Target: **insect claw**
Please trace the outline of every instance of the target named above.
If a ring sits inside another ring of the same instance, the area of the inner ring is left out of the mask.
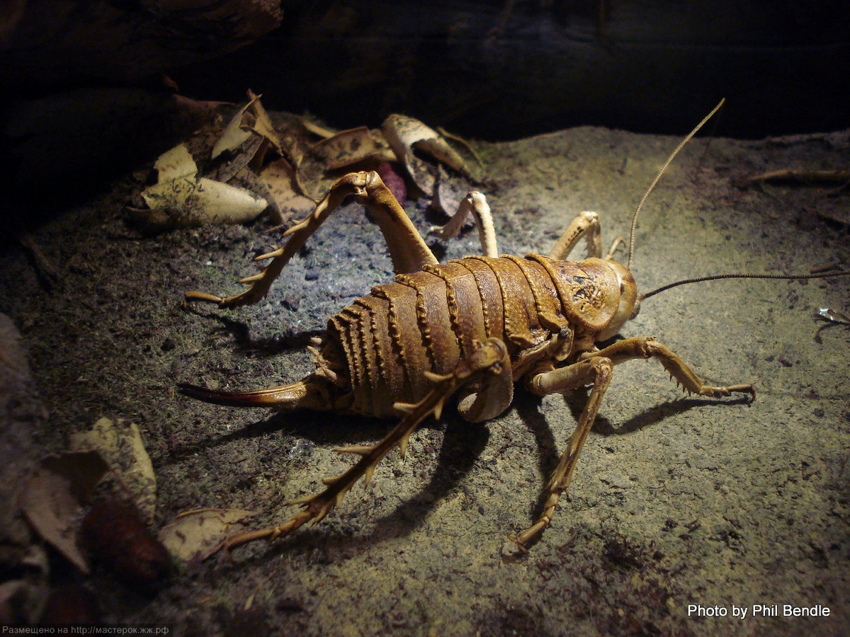
[[[185,294],[185,299],[191,299],[215,303],[219,304],[223,301],[222,297],[206,293],[194,291],[190,291]]]
[[[409,442],[410,436],[412,432],[408,432],[399,442],[398,447],[399,445],[399,454],[402,460],[405,458]]]
[[[512,534],[508,536],[508,540],[514,543],[520,550],[523,554],[527,554],[528,550],[522,542],[518,538],[516,535]]]
[[[316,517],[312,520],[311,525],[315,526],[315,525],[319,523],[326,517],[330,510],[334,508],[333,503],[329,503],[325,505]]]
[[[285,231],[282,236],[285,238],[304,228],[308,226],[309,217],[297,223]]]
[[[444,398],[435,406],[433,411],[435,420],[439,420],[445,403]]]

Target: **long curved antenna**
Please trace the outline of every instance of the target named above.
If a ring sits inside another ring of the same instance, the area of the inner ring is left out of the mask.
[[[635,232],[639,213],[644,203],[666,170],[669,165],[680,151],[717,111],[722,107],[725,102],[724,97],[717,106],[696,126],[678,146],[669,157],[642,198],[634,214],[630,232],[629,247],[629,255],[626,269],[630,270],[633,258],[635,241]]]
[[[822,273],[806,275],[771,275],[749,274],[725,274],[694,278],[680,281],[668,284],[646,293],[640,295],[639,300],[641,302],[646,299],[669,289],[683,285],[708,281],[723,279],[774,279],[799,280],[846,276],[850,275],[850,271],[840,271],[831,273]]]

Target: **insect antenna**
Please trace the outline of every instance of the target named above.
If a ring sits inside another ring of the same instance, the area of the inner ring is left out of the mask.
[[[742,274],[738,273],[717,275],[693,278],[667,284],[649,292],[643,294],[638,297],[640,302],[648,298],[672,288],[688,284],[724,279],[769,279],[802,280],[846,276],[850,275],[850,271],[838,271],[838,272],[810,274],[808,275],[780,275],[758,274]]]
[[[657,294],[682,285],[725,279],[763,279],[802,280],[835,277],[850,276],[850,271],[838,271],[838,272],[803,275],[785,275],[751,274],[736,273],[707,276],[683,280],[664,285],[654,290],[643,294],[638,297],[638,303]],[[634,252],[636,227],[639,214],[645,202],[670,164],[681,150],[706,123],[721,109],[725,102],[725,97],[719,103],[682,141],[668,158],[640,201],[634,213],[630,231],[629,246],[629,255],[626,269],[631,269]]]
[[[643,196],[636,209],[633,217],[630,234],[629,245],[629,254],[627,266],[630,271],[633,258],[635,241],[635,231],[639,214],[644,203],[670,164],[679,152],[718,110],[722,107],[725,102],[725,97],[720,102],[684,139],[673,152],[669,157]]]

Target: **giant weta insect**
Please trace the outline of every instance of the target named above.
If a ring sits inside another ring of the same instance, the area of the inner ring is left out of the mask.
[[[378,444],[337,449],[360,457],[358,462],[342,475],[324,480],[327,490],[295,501],[303,509],[282,525],[231,536],[219,547],[227,549],[262,538],[272,539],[295,530],[310,520],[321,521],[362,476],[368,484],[379,461],[397,445],[403,458],[412,432],[430,414],[439,420],[445,401],[458,392],[458,411],[467,421],[480,422],[501,415],[512,403],[514,382],[522,381],[526,389],[539,396],[593,386],[577,424],[548,483],[543,513],[529,528],[510,538],[523,548],[550,524],[562,494],[566,491],[616,365],[628,360],[654,357],[687,392],[715,399],[741,393],[756,397],[752,384],[708,386],[669,348],[650,337],[629,337],[599,349],[596,344],[615,336],[625,322],[636,316],[642,300],[664,289],[698,280],[681,281],[640,296],[630,270],[639,205],[633,220],[628,267],[612,260],[614,247],[603,260],[598,214],[584,211],[570,225],[548,255],[499,256],[489,210],[482,193],[469,194],[451,221],[436,232],[445,239],[457,234],[469,212],[477,219],[484,254],[439,264],[403,210],[375,172],[347,174],[336,183],[308,217],[286,231],[287,244],[256,259],[273,259],[261,273],[241,281],[251,285],[243,293],[225,298],[189,291],[186,299],[213,302],[225,309],[255,303],[263,298],[286,264],[327,217],[350,195],[371,212],[387,242],[396,275],[395,282],[378,286],[328,320],[327,332],[309,348],[315,359],[317,371],[298,382],[256,391],[224,391],[183,384],[182,393],[207,402],[235,406],[298,408],[380,417],[402,416],[400,422]],[[676,154],[721,105],[717,106],[675,150],[644,197],[644,201]],[[580,261],[564,260],[582,238],[587,242],[587,259]],[[776,275],[721,275],[697,280],[721,278],[814,278],[844,274],[791,277]]]

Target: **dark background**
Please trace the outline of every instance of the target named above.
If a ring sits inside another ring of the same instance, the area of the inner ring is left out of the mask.
[[[83,5],[52,0],[28,4],[0,48],[0,80],[14,96],[40,96],[82,86],[154,86],[165,73],[175,81],[181,93],[203,100],[243,101],[247,87],[263,95],[268,109],[311,112],[336,127],[375,126],[390,112],[401,112],[467,136],[493,140],[513,139],[578,125],[600,125],[648,133],[683,134],[724,96],[729,101],[717,134],[743,138],[832,130],[850,126],[850,111],[845,104],[850,66],[850,4],[820,0],[807,2],[748,0],[744,2],[637,0],[437,1],[433,2],[328,0],[308,3],[283,0],[279,11],[274,3],[222,2],[217,13],[203,13],[175,3],[94,2]]]
[[[649,133],[683,134],[724,96],[729,99],[720,134],[741,138],[830,130],[850,126],[850,109],[846,108],[847,80],[850,69],[850,7],[834,2],[715,1],[556,2],[320,2],[310,6],[286,5],[282,27],[259,42],[216,62],[196,65],[173,73],[181,88],[199,97],[209,93],[237,101],[245,83],[265,92],[274,107],[298,111],[307,109],[341,127],[378,123],[389,112],[403,112],[434,124],[447,125],[465,135],[493,140],[513,139],[578,125],[599,125]]]

